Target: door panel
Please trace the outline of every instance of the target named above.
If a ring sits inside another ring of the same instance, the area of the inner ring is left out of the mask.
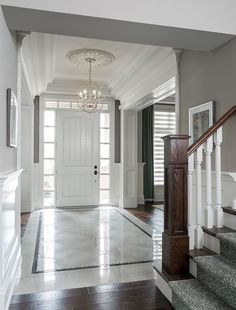
[[[56,155],[57,167],[57,206],[69,206],[94,205],[99,204],[99,181],[98,176],[94,174],[94,166],[99,164],[98,157],[98,113],[90,114],[74,111],[57,111],[57,151]]]

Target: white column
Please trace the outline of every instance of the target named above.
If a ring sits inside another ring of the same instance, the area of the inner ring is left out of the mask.
[[[199,249],[203,247],[203,240],[202,221],[202,197],[201,178],[201,167],[202,159],[203,147],[201,146],[197,149],[196,154],[196,223],[197,225],[195,231],[195,246],[198,250]]]
[[[194,215],[193,192],[193,180],[194,160],[194,154],[193,154],[189,156],[188,161],[188,227],[189,243],[189,247],[190,249],[194,249],[194,232],[195,226],[194,219]]]
[[[223,211],[221,206],[222,202],[221,193],[222,188],[221,181],[221,153],[222,133],[222,127],[217,130],[217,131],[214,136],[215,150],[215,161],[216,181],[216,196],[215,215],[215,225],[218,229],[219,228],[223,227]]]
[[[211,180],[212,176],[211,167],[211,155],[213,147],[213,140],[211,136],[207,141],[204,146],[204,149],[206,157],[206,203],[204,211],[205,218],[204,222],[204,226],[208,228],[212,228],[213,226],[213,219],[212,200],[212,187]]]
[[[176,134],[180,133],[179,132],[180,112],[180,97],[179,93],[180,85],[180,64],[181,56],[183,52],[183,50],[181,49],[173,49],[174,52],[176,57],[176,65],[177,71],[175,79],[176,86],[175,87],[176,90],[175,95],[176,100],[175,104],[176,120]]]
[[[123,208],[137,208],[137,167],[138,169],[137,160],[137,112],[134,110],[122,110],[121,113],[121,155],[120,188],[120,197],[119,206]]]

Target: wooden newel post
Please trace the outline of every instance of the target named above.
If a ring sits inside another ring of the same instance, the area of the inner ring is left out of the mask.
[[[162,241],[162,248],[163,256],[162,261],[163,267],[169,274],[182,274],[189,271],[189,267],[188,258],[186,254],[189,250],[188,224],[187,221],[188,217],[187,210],[187,181],[188,163],[187,152],[189,144],[189,135],[169,135],[162,138],[164,142],[164,195],[165,199],[164,204],[164,229]]]

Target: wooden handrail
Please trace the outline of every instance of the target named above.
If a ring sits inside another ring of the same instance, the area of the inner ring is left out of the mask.
[[[218,121],[214,124],[195,142],[188,148],[187,156],[189,156],[197,150],[202,144],[206,142],[208,138],[212,136],[217,130],[218,129],[224,125],[235,113],[236,115],[236,106],[234,106],[228,110]]]

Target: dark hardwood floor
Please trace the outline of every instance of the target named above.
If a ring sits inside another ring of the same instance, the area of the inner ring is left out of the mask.
[[[27,225],[29,218],[31,213],[29,212],[25,213],[21,213],[21,225]]]
[[[24,235],[28,221],[31,213],[21,213],[21,242],[23,239]]]
[[[13,296],[9,310],[79,310],[138,310],[136,309],[145,310],[166,310],[173,309],[171,305],[168,301],[155,285],[154,280],[149,280],[147,281],[143,281],[100,286],[83,288],[57,291]]]
[[[30,215],[30,213],[21,213],[21,242],[22,242],[25,232],[26,228]]]
[[[142,205],[137,205],[139,206],[135,209],[125,209],[143,221],[159,231],[163,232],[164,218],[164,212],[160,209],[162,209],[162,205],[156,205],[154,208],[153,204],[146,204]]]

